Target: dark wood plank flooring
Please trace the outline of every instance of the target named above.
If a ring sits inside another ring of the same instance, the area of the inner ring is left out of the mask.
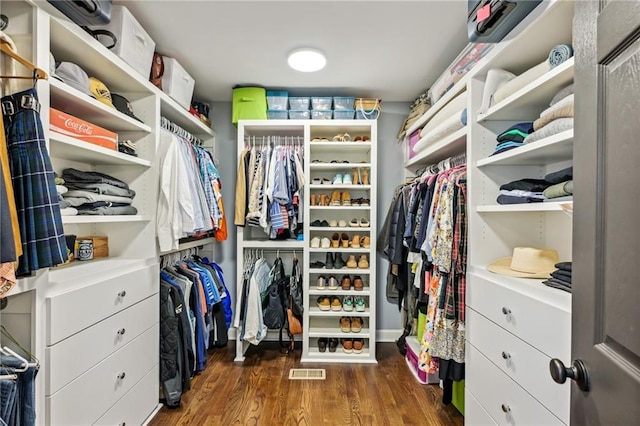
[[[322,364],[300,363],[300,349],[289,355],[282,354],[276,342],[266,342],[248,349],[244,363],[234,363],[235,345],[231,341],[227,348],[210,351],[208,367],[192,380],[192,388],[183,394],[181,408],[173,409],[163,407],[150,423],[150,426],[185,425],[387,425],[463,426],[463,416],[451,405],[442,405],[442,390],[436,385],[420,385],[413,376],[394,343],[378,343],[377,348],[378,365],[360,364]],[[326,368],[326,380],[288,380],[289,368]]]

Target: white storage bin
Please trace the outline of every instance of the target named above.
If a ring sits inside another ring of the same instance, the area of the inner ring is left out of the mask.
[[[95,28],[106,29],[112,32],[117,38],[116,45],[110,49],[113,52],[143,76],[146,81],[149,78],[153,56],[156,44],[126,7],[117,5],[112,6],[111,21],[108,25],[95,27]],[[99,38],[111,42],[111,38],[106,37]]]
[[[164,68],[164,73],[162,77],[162,90],[166,93],[188,111],[190,108],[191,102],[195,84],[195,81],[174,58],[171,58],[163,56]]]

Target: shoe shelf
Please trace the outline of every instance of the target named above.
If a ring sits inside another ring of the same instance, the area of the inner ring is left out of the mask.
[[[348,295],[356,297],[357,296],[361,296],[365,297],[370,295],[370,286],[364,286],[362,291],[357,291],[352,289],[348,290],[342,290],[339,286],[336,290],[331,290],[327,288],[320,290],[316,288],[316,286],[312,285],[308,292],[309,295],[322,296],[328,295],[329,296],[333,295],[342,296],[346,296]]]
[[[335,328],[326,326],[318,327],[311,326],[309,330],[309,337],[325,337],[348,338],[370,338],[370,330],[368,324],[368,320],[361,330],[361,331],[356,333],[352,332],[342,332],[338,323],[339,317],[346,316],[352,317],[359,316],[352,313],[346,313],[342,312],[341,315],[337,315]]]
[[[302,250],[305,246],[305,242],[297,240],[290,239],[288,240],[247,240],[243,241],[243,247],[248,248],[279,248],[298,249]]]
[[[72,137],[53,132],[49,132],[50,138],[50,156],[95,165],[124,165],[139,166],[148,168],[152,166],[150,161],[86,142]]]
[[[367,362],[367,360],[371,358],[370,350],[367,346],[363,347],[362,353],[357,354],[355,353],[345,353],[340,342],[335,352],[330,352],[328,347],[325,352],[320,352],[318,346],[310,346],[309,351],[309,356],[311,357],[308,362],[347,362],[356,360],[359,362]]]
[[[314,227],[309,227],[310,232],[311,231],[325,231],[329,232],[333,231],[356,232],[370,232],[372,228],[368,227]]]
[[[551,162],[570,161],[573,156],[573,146],[574,130],[568,130],[540,140],[539,140],[494,156],[488,157],[480,160],[476,163],[477,167],[481,167],[497,165],[501,166],[524,165],[545,165]]]
[[[368,154],[371,150],[371,145],[370,141],[364,142],[360,141],[352,142],[323,142],[325,141],[318,142],[310,141],[310,147],[314,153],[333,153],[337,150],[343,152],[359,154]]]
[[[309,206],[310,209],[315,210],[371,210],[371,206],[370,206],[369,206],[347,205],[349,206]]]
[[[348,268],[344,268],[338,269],[314,268],[309,268],[308,270],[310,274],[343,274],[347,273],[362,274],[370,274],[370,268],[365,269],[353,268]]]
[[[312,171],[317,171],[330,170],[328,171],[339,170],[352,169],[357,167],[362,168],[371,168],[371,163],[325,163],[319,162],[321,163],[311,163],[309,166]]]
[[[351,253],[355,254],[360,253],[370,252],[372,248],[370,247],[368,248],[310,248],[309,251],[312,252],[319,252],[323,253],[330,252],[338,252]]]
[[[371,187],[371,185],[355,184],[351,184],[347,185],[343,184],[312,184],[308,186],[311,189],[340,189],[363,190],[369,190]]]
[[[329,310],[331,311],[324,311],[315,306],[309,307],[309,315],[315,317],[336,317],[351,316],[370,317],[370,311],[368,306],[364,312],[348,311],[341,310],[339,311]],[[334,295],[333,293],[329,296]]]

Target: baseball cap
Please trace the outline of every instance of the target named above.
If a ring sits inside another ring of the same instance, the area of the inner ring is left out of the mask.
[[[91,77],[89,80],[89,84],[90,90],[93,96],[99,101],[112,108],[115,108],[112,102],[111,94],[109,90],[104,83],[95,77]]]
[[[116,109],[121,112],[141,122],[143,122],[134,114],[132,106],[128,99],[127,99],[121,95],[113,93],[115,94],[111,94],[113,104]]]
[[[89,88],[89,78],[86,72],[79,66],[70,62],[56,62],[54,76],[68,85],[90,96],[93,96]]]

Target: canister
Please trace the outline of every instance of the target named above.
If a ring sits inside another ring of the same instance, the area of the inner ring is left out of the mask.
[[[78,240],[78,260],[93,260],[93,241],[89,239]]]

